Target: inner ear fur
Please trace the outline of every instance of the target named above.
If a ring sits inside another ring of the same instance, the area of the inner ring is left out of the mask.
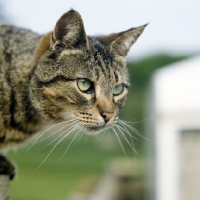
[[[53,49],[56,45],[63,45],[68,48],[70,49],[73,48],[85,48],[88,46],[88,42],[84,27],[84,24],[81,15],[77,12],[73,10],[71,10],[68,12],[63,14],[57,22],[54,29],[52,37],[52,45]]]
[[[60,47],[64,47],[66,49],[84,48],[88,48],[88,42],[84,27],[83,21],[80,14],[72,9],[68,12],[63,14],[57,22],[53,31],[43,36],[40,40],[37,46],[32,63],[32,65],[36,65],[38,61],[44,53],[49,52],[47,51],[53,50],[56,52],[55,50],[60,49]]]

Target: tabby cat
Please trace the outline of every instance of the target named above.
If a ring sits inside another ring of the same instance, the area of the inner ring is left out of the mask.
[[[74,130],[78,128],[87,133],[94,134],[111,127],[117,122],[119,109],[124,105],[129,86],[129,81],[125,58],[131,46],[137,39],[144,30],[145,25],[137,28],[132,28],[123,32],[91,37],[86,35],[83,22],[80,14],[72,9],[58,19],[53,31],[43,36],[37,34],[30,31],[18,28],[8,25],[0,25],[0,147],[1,151],[24,143],[46,126],[53,123],[70,123],[74,126]],[[14,169],[6,158],[1,155],[0,164],[4,166],[0,171],[1,174],[8,174],[12,179],[14,175]]]

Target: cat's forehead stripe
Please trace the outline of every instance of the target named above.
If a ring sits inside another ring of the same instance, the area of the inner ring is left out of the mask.
[[[119,78],[117,73],[115,71],[114,74],[116,82],[118,82],[119,79],[117,78]]]
[[[109,66],[104,63],[103,60],[99,60],[98,65],[99,68],[105,77],[110,77],[110,71]]]

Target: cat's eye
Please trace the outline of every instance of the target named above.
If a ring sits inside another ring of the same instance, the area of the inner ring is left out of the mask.
[[[80,90],[81,91],[85,93],[91,93],[89,92],[93,91],[93,84],[90,80],[82,78],[78,79],[77,78],[77,83],[78,87]]]
[[[114,96],[119,95],[123,92],[124,88],[124,84],[120,84],[116,86],[113,88],[113,95],[116,95]]]

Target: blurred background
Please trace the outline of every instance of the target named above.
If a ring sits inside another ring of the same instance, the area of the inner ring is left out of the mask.
[[[149,158],[149,153],[154,156],[153,161],[157,150],[156,136],[154,134],[155,110],[148,109],[156,103],[152,103],[153,94],[148,94],[153,91],[152,81],[156,71],[166,66],[180,61],[186,62],[191,58],[200,54],[200,2],[197,0],[166,0],[162,1],[152,0],[146,0],[142,1],[134,0],[104,0],[98,1],[86,0],[82,1],[74,0],[50,0],[46,1],[36,0],[0,0],[0,23],[8,23],[31,30],[38,33],[43,34],[53,29],[56,22],[62,14],[72,8],[80,12],[84,21],[86,31],[87,35],[108,34],[114,32],[119,32],[148,23],[149,24],[141,36],[131,49],[127,58],[128,61],[127,66],[130,73],[131,82],[131,86],[126,104],[119,115],[121,119],[131,122],[131,126],[137,131],[128,130],[135,138],[132,142],[127,134],[127,140],[134,143],[134,149],[133,151],[125,139],[121,138],[122,145],[113,133],[105,133],[94,137],[84,136],[80,139],[75,141],[71,144],[73,137],[58,145],[41,167],[37,169],[49,153],[53,147],[52,145],[42,148],[52,140],[42,142],[34,145],[32,149],[25,153],[29,146],[23,147],[16,151],[9,151],[9,157],[16,162],[19,169],[19,176],[17,180],[12,183],[12,198],[15,200],[57,199],[82,200],[95,200],[95,192],[100,196],[96,199],[101,200],[139,200],[148,199],[148,191],[153,189],[155,180],[147,177],[147,174],[152,171],[148,164]],[[101,196],[107,188],[112,188],[112,191],[107,191],[110,194],[116,194],[111,197]],[[70,144],[70,147],[64,157],[60,158]],[[47,134],[51,133],[55,130],[50,130]],[[172,89],[174,85],[169,85]],[[149,183],[149,179],[154,181]],[[182,88],[186,87],[182,84]]]

